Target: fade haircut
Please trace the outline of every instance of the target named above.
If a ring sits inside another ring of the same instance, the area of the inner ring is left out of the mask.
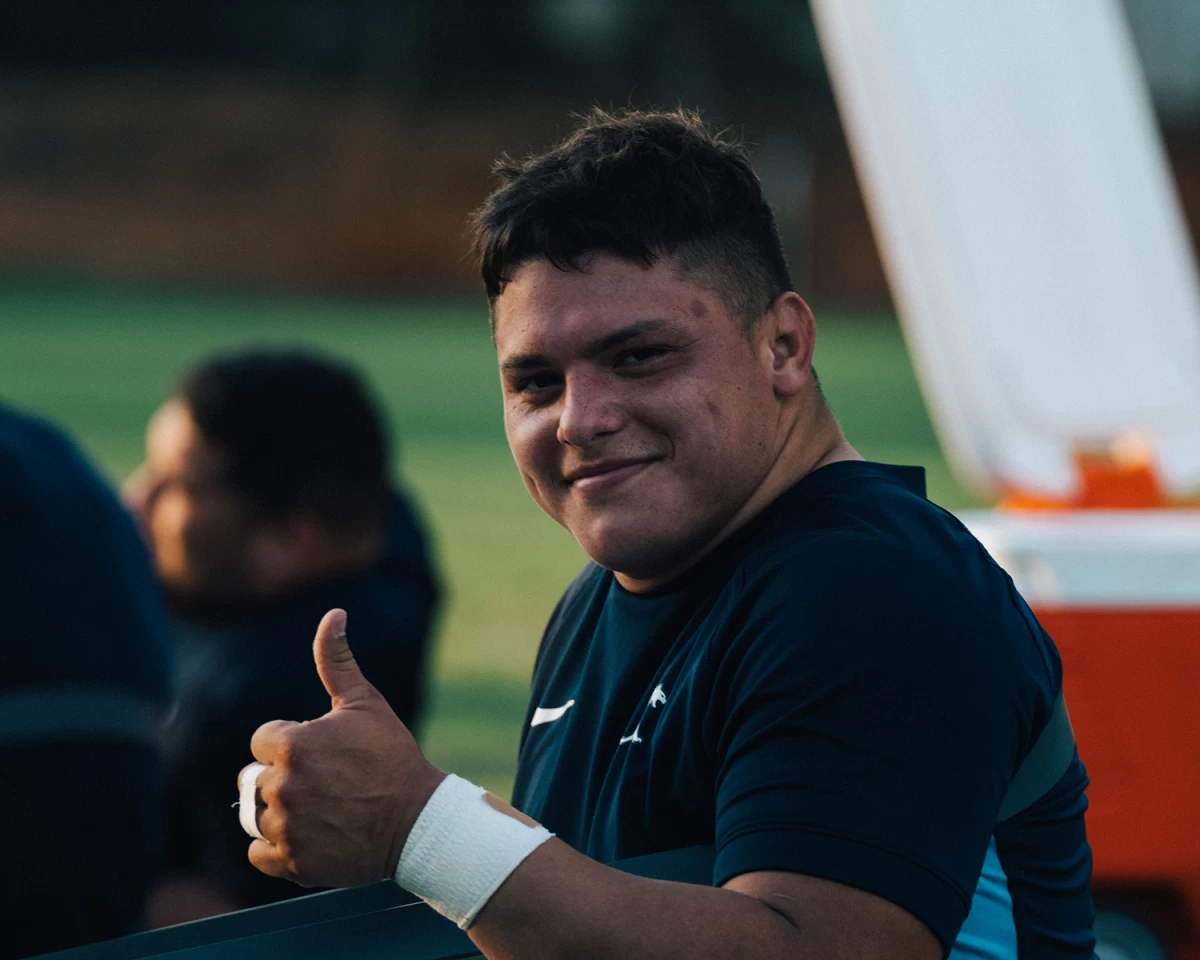
[[[518,162],[503,156],[493,170],[500,183],[472,217],[476,249],[489,302],[493,305],[520,265],[543,258],[561,270],[578,270],[585,254],[601,251],[650,267],[665,259],[686,278],[715,292],[747,333],[779,296],[793,288],[775,222],[744,146],[711,130],[692,112],[605,111],[598,108],[586,115],[565,141],[546,152]]]
[[[217,355],[181,378],[177,392],[205,440],[227,457],[230,485],[266,523],[280,523],[305,512],[316,517],[332,535],[350,540],[381,528],[388,496],[389,446],[383,422],[360,377],[347,366],[301,350],[263,349]]]

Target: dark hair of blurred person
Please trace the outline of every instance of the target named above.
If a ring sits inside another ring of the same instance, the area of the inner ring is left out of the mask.
[[[156,718],[164,714],[169,695],[170,653],[167,618],[145,549],[116,497],[62,433],[44,423],[0,406],[0,601],[5,617],[4,642],[0,650],[0,819],[5,832],[0,857],[0,902],[6,905],[0,935],[0,957],[16,957],[51,951],[134,932],[159,862],[162,771],[156,740]]]
[[[382,423],[359,379],[347,368],[302,352],[258,351],[220,356],[184,375],[175,396],[154,415],[147,434],[147,461],[128,490],[145,522],[161,577],[175,608],[204,614],[255,606],[300,584],[368,566],[382,550],[388,494],[388,450]]]
[[[313,668],[308,638],[329,606],[345,607],[366,641],[363,657],[379,690],[405,722],[418,722],[430,630],[438,593],[424,534],[408,502],[388,484],[390,454],[385,427],[360,377],[340,363],[300,350],[263,349],[219,355],[185,374],[172,398],[155,413],[147,429],[145,462],[126,485],[126,498],[140,519],[169,599],[180,662],[179,706],[168,729],[167,866],[171,874],[154,899],[152,922],[161,925],[286,898],[305,891],[262,876],[246,862],[243,838],[229,794],[232,777],[246,761],[246,743],[259,724],[278,716],[312,716],[329,707]]]
[[[602,251],[650,268],[664,259],[683,277],[714,291],[748,332],[767,307],[793,287],[775,221],[745,147],[710,132],[697,114],[682,110],[666,113],[628,111],[618,114],[594,109],[571,135],[549,151],[519,162],[505,156],[493,168],[499,185],[474,214],[475,245],[488,298],[493,305],[519,266],[543,258],[562,270],[578,270],[585,256]]]

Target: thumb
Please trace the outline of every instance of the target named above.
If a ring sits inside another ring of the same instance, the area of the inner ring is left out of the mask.
[[[333,609],[324,616],[317,629],[313,647],[314,659],[318,674],[335,708],[378,696],[375,689],[366,679],[359,668],[347,640],[346,631],[347,613],[340,609]]]

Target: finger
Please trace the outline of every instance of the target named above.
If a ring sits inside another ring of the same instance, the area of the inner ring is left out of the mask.
[[[251,864],[263,873],[273,877],[284,879],[291,879],[291,874],[287,867],[286,861],[277,847],[264,840],[254,840],[250,845],[248,851],[248,858]]]
[[[343,706],[377,697],[377,693],[361,672],[350,649],[346,634],[346,612],[335,608],[326,614],[318,627],[313,647],[314,659],[319,676],[334,706]]]
[[[250,752],[256,760],[269,766],[278,761],[284,744],[289,740],[291,732],[302,725],[293,721],[275,720],[262,724],[252,736],[250,743]]]
[[[284,826],[287,814],[279,805],[268,803],[261,793],[257,809],[257,827],[260,834],[259,838],[275,846],[280,846],[284,838]]]

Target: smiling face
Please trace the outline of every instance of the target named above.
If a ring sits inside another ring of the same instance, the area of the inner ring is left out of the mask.
[[[770,475],[788,438],[786,396],[780,393],[779,352],[766,323],[748,337],[715,292],[682,278],[666,261],[649,268],[605,254],[594,254],[578,270],[562,271],[542,259],[521,265],[494,304],[494,330],[504,389],[506,431],[517,465],[533,497],[546,513],[568,529],[594,561],[619,573],[626,584],[659,580],[684,566],[727,532]],[[812,344],[798,362],[806,368]]]

